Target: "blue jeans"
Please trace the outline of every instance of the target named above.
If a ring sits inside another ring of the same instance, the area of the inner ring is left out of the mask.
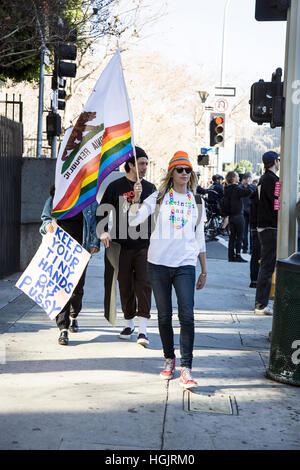
[[[192,364],[194,339],[194,300],[195,278],[195,267],[190,265],[178,267],[170,267],[148,263],[148,278],[152,286],[158,313],[158,325],[165,358],[175,358],[174,347],[174,337],[172,325],[172,286],[174,286],[177,298],[180,327],[180,343],[181,367],[186,367],[191,368]]]

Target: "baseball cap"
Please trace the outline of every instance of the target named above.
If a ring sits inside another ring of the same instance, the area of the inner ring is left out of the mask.
[[[273,163],[279,158],[280,154],[279,154],[274,151],[268,151],[263,154],[262,159],[263,163]]]

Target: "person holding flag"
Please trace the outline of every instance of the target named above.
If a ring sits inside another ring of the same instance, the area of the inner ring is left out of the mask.
[[[147,321],[150,317],[151,301],[151,287],[147,277],[147,254],[151,232],[151,225],[149,220],[143,227],[137,227],[137,230],[130,230],[128,223],[128,210],[135,196],[134,187],[135,183],[139,180],[143,190],[141,202],[156,190],[155,186],[144,179],[148,164],[148,157],[145,151],[139,147],[135,147],[136,156],[131,158],[125,164],[126,175],[110,183],[103,195],[98,211],[101,215],[97,216],[97,227],[98,235],[101,231],[100,239],[106,248],[105,272],[107,277],[110,268],[107,253],[110,248],[111,240],[119,245],[120,249],[115,261],[113,270],[118,272],[118,280],[121,303],[126,325],[118,337],[124,340],[130,340],[135,328],[135,317],[139,317],[139,331],[137,343],[145,347],[150,343],[147,334]],[[106,223],[107,217],[113,209],[113,224],[110,233]]]
[[[124,79],[121,61],[120,49],[118,49],[103,71],[74,127],[69,128],[66,132],[57,159],[55,181],[55,193],[53,201],[52,217],[57,219],[59,224],[75,218],[81,219],[80,233],[82,224],[82,211],[95,202],[100,187],[107,176],[125,162],[134,156],[133,141],[132,113]],[[110,316],[110,304],[105,310],[105,316],[113,324],[114,318]]]

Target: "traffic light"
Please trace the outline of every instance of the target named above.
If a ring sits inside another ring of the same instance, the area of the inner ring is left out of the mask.
[[[64,101],[66,98],[66,92],[64,89],[66,85],[66,80],[62,78],[58,77],[58,97],[57,106],[59,110],[64,110],[65,108],[65,101]]]
[[[57,67],[57,75],[60,77],[69,77],[74,78],[76,75],[76,64],[71,62],[66,62],[67,59],[72,61],[76,60],[77,54],[77,47],[72,44],[59,44],[56,49]]]
[[[290,0],[256,0],[255,17],[256,21],[287,21],[287,11],[290,5]]]
[[[199,166],[204,166],[209,165],[209,156],[207,155],[200,154],[199,156],[198,154],[197,161]]]
[[[52,102],[52,107],[53,111],[60,110],[64,110],[65,108],[66,91],[64,89],[66,85],[66,80],[62,77],[67,77],[74,78],[76,75],[77,68],[75,63],[68,61],[75,61],[77,56],[77,47],[73,44],[69,44],[61,43],[55,48],[54,66],[52,80],[52,88],[54,95]],[[76,30],[72,30],[68,37],[68,41],[75,41],[77,37]]]
[[[211,113],[210,118],[210,123],[209,127],[210,135],[210,146],[212,147],[217,145],[219,147],[223,147],[224,145],[225,123],[225,114],[223,113]]]
[[[272,75],[272,82],[266,82],[261,79],[253,84],[251,87],[251,96],[249,101],[250,107],[250,119],[260,125],[264,123],[270,123],[270,128],[281,127],[283,124],[283,107],[284,103],[283,92],[283,84],[281,80],[282,71],[279,67]]]
[[[54,112],[49,112],[46,118],[46,126],[47,138],[50,146],[53,137],[58,136],[61,134],[61,118],[59,114]]]

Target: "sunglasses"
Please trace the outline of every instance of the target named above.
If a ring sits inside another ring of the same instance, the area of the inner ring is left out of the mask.
[[[190,174],[192,171],[192,169],[188,167],[189,168],[178,167],[178,168],[176,167],[175,169],[177,172],[181,174],[184,170],[186,174]]]

